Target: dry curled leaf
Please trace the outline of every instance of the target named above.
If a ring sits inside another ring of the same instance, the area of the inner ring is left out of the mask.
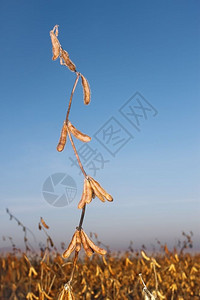
[[[81,74],[82,86],[83,86],[84,100],[84,104],[87,105],[90,103],[91,95],[90,87],[88,82],[86,78]]]
[[[61,48],[60,55],[60,64],[63,65],[67,66],[71,71],[76,72],[76,67],[74,63],[70,60],[68,52],[62,49]]]
[[[56,60],[59,56],[60,55],[60,51],[61,47],[59,42],[57,38],[58,34],[58,25],[55,25],[53,29],[53,30],[50,31],[50,35],[52,44],[52,49],[53,55],[52,60]]]

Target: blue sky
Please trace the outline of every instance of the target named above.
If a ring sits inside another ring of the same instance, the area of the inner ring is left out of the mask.
[[[92,96],[91,104],[87,107],[83,105],[83,98],[81,84],[77,87],[70,116],[71,122],[84,132],[92,136],[91,148],[104,157],[107,163],[97,171],[95,177],[114,197],[114,203],[101,203],[96,199],[89,205],[83,227],[88,232],[97,232],[101,240],[115,249],[126,249],[131,239],[135,246],[156,244],[155,238],[174,246],[183,231],[194,231],[195,248],[199,244],[199,171],[200,167],[199,146],[199,100],[200,38],[199,1],[114,1],[109,1],[13,1],[1,1],[0,6],[1,38],[0,73],[1,87],[0,91],[1,107],[0,130],[1,138],[0,159],[1,169],[0,184],[1,218],[0,235],[13,236],[16,243],[21,244],[22,234],[14,222],[10,222],[5,212],[6,206],[34,232],[38,242],[44,238],[37,230],[37,223],[41,215],[49,223],[52,236],[58,245],[61,241],[68,241],[79,221],[80,211],[76,208],[82,192],[83,177],[79,175],[78,169],[71,165],[70,157],[74,159],[69,140],[64,153],[57,153],[56,148],[59,137],[75,75],[57,61],[53,62],[49,32],[55,24],[59,24],[59,38],[63,48],[68,51],[78,70],[86,76],[91,86]],[[77,187],[77,195],[71,204],[63,208],[56,208],[48,204],[43,197],[42,190],[43,184],[48,176],[59,172],[68,174],[75,180]],[[94,137],[110,118],[114,118],[132,137],[114,156]],[[155,116],[149,111],[146,120],[141,116],[140,133],[120,112],[120,108],[137,92],[151,104],[157,112]],[[92,170],[85,169],[93,177]],[[82,144],[76,141],[77,149]],[[8,245],[2,241],[2,247]]]

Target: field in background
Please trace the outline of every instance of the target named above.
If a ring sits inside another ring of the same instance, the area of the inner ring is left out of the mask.
[[[126,253],[113,253],[109,252],[104,258],[95,254],[90,259],[85,256],[79,260],[72,285],[75,299],[133,299],[156,299],[151,297],[150,294],[157,295],[157,299],[194,299],[200,299],[200,254],[193,255],[188,253],[183,253],[186,249],[169,251],[166,245],[161,246],[162,252],[152,254],[151,256],[146,256],[144,250],[136,251],[130,248]],[[69,278],[72,266],[72,258],[64,261],[60,254],[52,247],[52,251],[49,247],[37,254],[29,250],[26,254],[16,249],[9,253],[1,254],[0,259],[0,280],[1,284],[0,293],[0,299],[57,299],[60,292]]]
[[[138,300],[144,299],[147,300],[162,299],[179,300],[200,299],[200,253],[193,254],[187,250],[193,249],[192,232],[188,233],[182,232],[183,239],[180,239],[174,249],[170,251],[166,244],[161,244],[158,240],[159,250],[147,255],[144,244],[141,250],[135,250],[131,243],[126,252],[119,252],[115,253],[110,251],[109,247],[101,243],[95,233],[90,234],[91,239],[99,246],[103,246],[107,250],[107,254],[104,256],[93,254],[91,258],[83,255],[79,258],[71,284],[74,297],[58,297],[62,290],[65,284],[69,281],[72,270],[73,254],[66,260],[63,259],[61,254],[56,248],[48,232],[49,227],[41,217],[38,227],[44,234],[46,239],[46,245],[40,245],[40,252],[34,251],[28,239],[28,234],[34,234],[7,209],[10,220],[14,220],[22,230],[24,237],[25,252],[23,252],[15,246],[12,237],[4,237],[3,240],[9,240],[12,246],[11,250],[0,254],[0,299],[20,300],[24,299],[31,300],[43,300],[50,299],[66,300],[83,299],[88,300],[96,299],[119,300],[131,299]],[[64,252],[66,245],[61,242],[61,247]]]

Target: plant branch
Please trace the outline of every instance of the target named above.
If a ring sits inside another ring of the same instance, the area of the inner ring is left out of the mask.
[[[80,230],[81,230],[84,218],[85,214],[86,207],[86,203],[82,209],[82,212],[80,220],[79,225],[77,229]]]
[[[71,282],[73,279],[74,274],[75,270],[78,257],[79,252],[77,251],[75,251],[75,254],[73,263],[73,267],[71,273],[70,278],[68,282],[70,285],[71,283]]]
[[[73,95],[77,85],[80,74],[79,72],[75,73],[77,74],[76,80],[75,80],[73,88],[71,94],[70,98],[67,112],[66,117],[66,124],[67,124],[70,111],[72,102]]]
[[[79,156],[74,143],[69,129],[68,128],[67,126],[67,130],[71,144],[73,149],[78,162],[80,168],[85,178],[87,175],[80,160]]]

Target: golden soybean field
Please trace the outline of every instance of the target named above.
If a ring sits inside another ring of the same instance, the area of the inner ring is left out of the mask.
[[[124,253],[109,253],[102,257],[96,254],[89,258],[86,255],[79,259],[74,277],[72,289],[73,295],[72,299],[108,299],[176,299],[180,300],[193,299],[200,299],[200,254],[192,255],[188,253],[178,253],[175,248],[171,253],[165,244],[163,253],[156,253],[148,257],[144,251],[128,251]],[[30,251],[26,254],[15,251],[1,255],[0,260],[0,299],[58,299],[58,295],[62,290],[64,285],[68,280],[71,272],[72,258],[68,260],[63,260],[62,256],[55,250],[51,251],[47,248],[39,254]]]

